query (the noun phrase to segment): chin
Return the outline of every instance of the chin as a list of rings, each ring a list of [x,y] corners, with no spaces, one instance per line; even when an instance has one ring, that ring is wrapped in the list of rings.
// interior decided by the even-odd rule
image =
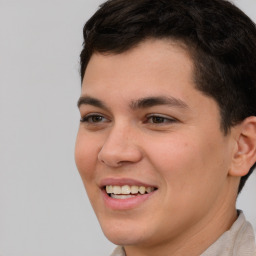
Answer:
[[[125,221],[109,221],[105,223],[100,222],[101,227],[104,234],[108,240],[117,245],[135,245],[139,244],[144,243],[147,241],[147,235],[145,234],[150,233],[143,228],[143,226],[138,223],[132,223],[128,220],[123,220]]]

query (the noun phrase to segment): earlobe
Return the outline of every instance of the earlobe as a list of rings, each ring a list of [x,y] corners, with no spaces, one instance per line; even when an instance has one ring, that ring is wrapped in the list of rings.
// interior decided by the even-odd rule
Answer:
[[[230,176],[241,176],[239,177],[245,176],[256,161],[256,116],[251,116],[247,118],[244,121],[236,127],[234,128],[237,128],[239,135],[238,133],[236,144],[236,148],[234,153],[232,162],[232,166],[229,172]]]

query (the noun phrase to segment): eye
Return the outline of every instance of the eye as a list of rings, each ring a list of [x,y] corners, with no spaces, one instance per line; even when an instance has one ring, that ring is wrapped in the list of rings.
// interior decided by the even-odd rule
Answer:
[[[80,121],[81,122],[83,123],[94,124],[105,122],[108,122],[108,119],[107,119],[103,116],[99,114],[88,114],[90,115],[86,115],[86,116],[81,118]]]
[[[148,116],[147,117],[147,118],[145,122],[147,123],[154,124],[169,124],[177,121],[177,120],[173,118],[160,115],[150,115]]]

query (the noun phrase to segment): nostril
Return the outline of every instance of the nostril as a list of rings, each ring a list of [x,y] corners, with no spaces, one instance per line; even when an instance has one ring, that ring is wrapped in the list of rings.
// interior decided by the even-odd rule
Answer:
[[[98,157],[99,162],[100,162],[105,165],[112,167],[118,167],[122,166],[122,161],[118,161],[120,162],[113,160],[115,159],[110,160],[106,160],[100,159]]]
[[[141,160],[143,155],[141,151],[141,149],[137,144],[130,140],[124,140],[120,137],[118,138],[118,134],[117,137],[111,136],[106,140],[102,146],[102,147],[98,153],[98,160],[102,163],[110,167],[119,167],[126,164],[135,163]]]

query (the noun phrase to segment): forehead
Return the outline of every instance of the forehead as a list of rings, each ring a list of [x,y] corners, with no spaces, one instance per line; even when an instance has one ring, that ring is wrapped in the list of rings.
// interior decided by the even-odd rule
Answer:
[[[141,88],[144,83],[158,87],[169,89],[171,88],[171,83],[178,83],[192,86],[194,85],[193,64],[188,52],[185,48],[184,44],[165,39],[161,40],[157,39],[151,39],[143,42],[128,51],[119,54],[107,53],[99,53],[97,52],[93,54],[88,64],[83,81],[83,90],[88,90],[93,84],[95,90],[97,85],[101,85],[107,90],[109,85],[115,83],[119,83],[119,87],[123,89],[126,88],[127,90],[132,88],[131,84],[136,85],[137,89]]]

